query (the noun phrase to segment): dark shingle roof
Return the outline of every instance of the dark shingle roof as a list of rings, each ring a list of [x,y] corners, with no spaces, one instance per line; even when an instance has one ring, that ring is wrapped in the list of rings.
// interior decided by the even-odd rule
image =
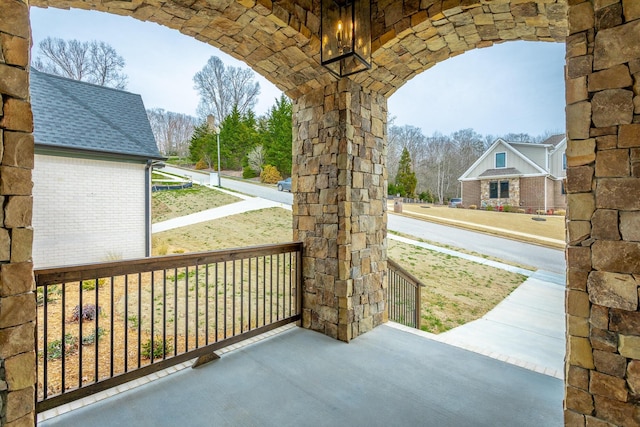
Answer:
[[[549,144],[554,146],[555,147],[566,138],[564,134],[557,134],[559,135],[554,135],[550,137],[541,143],[542,144]]]
[[[523,175],[520,171],[515,168],[501,168],[499,169],[490,169],[486,170],[481,174],[478,177],[501,176]]]
[[[48,74],[40,72],[32,68],[30,86],[32,108],[34,119],[34,134],[36,146],[57,147],[114,154],[152,159],[159,159],[163,158],[159,152],[140,95]]]

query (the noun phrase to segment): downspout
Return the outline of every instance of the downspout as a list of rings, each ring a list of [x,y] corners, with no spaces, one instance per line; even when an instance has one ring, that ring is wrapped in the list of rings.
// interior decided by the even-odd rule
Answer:
[[[145,257],[151,257],[151,172],[153,161],[150,159],[148,159],[145,168],[145,234]]]
[[[544,208],[545,214],[548,210],[547,203],[547,184],[548,178],[547,180],[548,175],[546,175],[543,177],[544,181]]]

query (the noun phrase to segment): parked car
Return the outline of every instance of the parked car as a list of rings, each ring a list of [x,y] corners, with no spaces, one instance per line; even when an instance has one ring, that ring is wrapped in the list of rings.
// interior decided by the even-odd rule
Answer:
[[[462,207],[462,199],[460,198],[451,198],[447,207],[454,208]]]
[[[290,177],[283,180],[277,182],[277,187],[278,191],[286,191],[284,190],[291,192],[291,179]]]

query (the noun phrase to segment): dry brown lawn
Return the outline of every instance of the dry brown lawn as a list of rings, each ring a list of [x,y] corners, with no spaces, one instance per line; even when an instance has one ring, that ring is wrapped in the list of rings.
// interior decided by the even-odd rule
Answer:
[[[560,215],[547,215],[541,216],[525,214],[466,209],[455,209],[444,206],[435,206],[427,204],[403,204],[403,214],[425,220],[432,221],[514,238],[545,245],[564,248],[565,230],[565,217]],[[534,237],[538,236],[548,239],[553,239],[560,242],[556,243]],[[514,233],[525,233],[533,236],[522,236]],[[390,201],[389,212],[393,212],[393,205]],[[544,221],[533,220],[541,217]],[[473,225],[459,223],[461,222],[470,223]]]
[[[240,201],[241,199],[210,188],[196,185],[194,187],[181,190],[154,192],[152,198],[152,222],[155,223],[201,211]]]

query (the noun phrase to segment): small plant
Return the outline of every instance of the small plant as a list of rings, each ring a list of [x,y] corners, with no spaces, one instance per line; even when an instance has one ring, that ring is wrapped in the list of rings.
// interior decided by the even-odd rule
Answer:
[[[100,313],[102,309],[94,304],[89,303],[82,306],[81,309],[79,305],[75,306],[72,312],[70,320],[72,322],[81,321],[88,321],[95,320]]]
[[[139,325],[138,318],[136,315],[132,315],[127,318],[129,323],[129,327],[134,329],[138,327]]]
[[[150,339],[143,343],[141,347],[141,355],[143,358],[150,359],[152,354],[154,359],[162,358],[165,355],[173,350],[171,343],[171,339],[167,337],[166,343],[160,337],[156,337],[153,341],[153,351],[152,348],[152,340]]]
[[[475,210],[477,209],[477,205],[476,205],[473,204],[469,206],[468,209]]]
[[[63,345],[62,340],[55,340],[47,344],[47,360],[53,360],[58,359],[62,357],[63,349]],[[64,351],[65,355],[72,353],[78,348],[78,339],[74,336],[70,334],[65,334],[64,341]]]
[[[487,207],[486,205],[486,210],[489,211],[493,211],[494,209],[494,207],[490,205],[488,205]]]
[[[46,289],[46,302],[52,302],[56,300],[53,296],[57,296],[61,295],[62,291],[59,285],[51,285],[47,286],[37,287],[36,292],[36,301],[38,306],[43,305],[45,300],[45,287]]]
[[[96,330],[89,335],[83,337],[82,340],[82,345],[89,345],[93,344],[103,336],[107,333],[106,332],[103,328],[99,327],[98,326],[97,332],[96,334]]]
[[[503,208],[503,212],[512,212],[513,208],[511,205],[504,205]]]
[[[525,209],[520,208],[519,210],[518,208],[516,212],[522,214],[526,213]]]
[[[565,216],[566,214],[566,210],[562,209],[557,209],[559,210],[555,210],[554,214],[557,215],[561,216]]]
[[[86,280],[82,282],[82,290],[85,291],[95,290],[96,284],[96,280],[94,279],[90,279],[92,280]],[[99,288],[103,286],[106,282],[106,278],[101,278],[97,280],[98,286]]]

